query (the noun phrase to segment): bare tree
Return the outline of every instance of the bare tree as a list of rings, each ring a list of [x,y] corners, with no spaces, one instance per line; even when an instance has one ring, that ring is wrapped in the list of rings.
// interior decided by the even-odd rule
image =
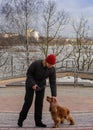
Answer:
[[[21,42],[24,46],[26,50],[26,62],[28,67],[29,65],[30,60],[29,57],[29,45],[31,44],[31,40],[28,36],[27,31],[30,27],[32,29],[34,26],[34,21],[33,23],[34,17],[38,12],[38,10],[41,5],[41,0],[21,0],[23,1],[17,0],[5,0],[2,5],[2,13],[4,17],[4,20],[7,21],[5,25],[3,25],[4,27],[2,31],[2,32],[6,32],[17,33],[19,37],[20,36],[22,36],[17,38],[19,39],[14,42],[17,43],[17,45]],[[22,37],[23,36],[25,37]]]
[[[1,67],[6,64],[6,63],[8,59],[8,55],[6,51],[7,50],[1,49],[0,50],[0,67]]]
[[[50,1],[50,0],[46,2],[43,9],[42,18],[43,20],[42,21],[43,33],[41,33],[45,38],[43,43],[41,45],[41,49],[45,57],[46,57],[49,52],[49,48],[51,45],[54,46],[54,44],[56,49],[53,48],[53,53],[56,53],[54,54],[59,55],[60,52],[62,52],[62,48],[59,47],[60,39],[60,35],[62,38],[62,32],[65,26],[68,22],[69,21],[69,17],[67,13],[63,10],[64,11],[58,11],[56,7],[56,2],[52,1]],[[64,43],[63,44],[64,46]]]
[[[73,53],[75,58],[75,62],[76,60],[78,70],[84,70],[82,71],[86,70],[90,70],[88,69],[90,68],[92,63],[93,63],[92,54],[92,48],[93,42],[91,42],[91,41],[88,37],[89,28],[88,23],[88,22],[82,15],[78,23],[77,24],[75,20],[72,24],[76,37],[76,43],[73,44]]]

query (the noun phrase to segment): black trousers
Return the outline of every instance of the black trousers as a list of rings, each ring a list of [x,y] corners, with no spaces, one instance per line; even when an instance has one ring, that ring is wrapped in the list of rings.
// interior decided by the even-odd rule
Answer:
[[[43,89],[39,91],[34,91],[31,87],[30,85],[29,87],[30,83],[28,81],[26,84],[26,90],[24,102],[22,109],[19,115],[19,120],[17,121],[22,122],[26,119],[28,113],[33,101],[34,94],[35,92],[35,101],[34,105],[36,105],[34,107],[35,111],[34,109],[35,113],[34,111],[34,117],[35,123],[37,123],[41,122],[42,118],[42,112],[43,106],[43,102],[45,90],[44,86]]]

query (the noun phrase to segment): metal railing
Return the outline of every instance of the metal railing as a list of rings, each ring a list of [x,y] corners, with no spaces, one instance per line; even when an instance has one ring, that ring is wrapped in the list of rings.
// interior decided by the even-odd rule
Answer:
[[[9,56],[4,65],[0,67],[0,79],[5,79],[17,77],[22,77],[26,75],[26,72],[28,68],[26,61],[26,58],[25,57],[21,57]],[[57,72],[65,72],[63,71],[67,72],[69,71],[73,72],[74,80],[76,86],[78,82],[77,80],[78,78],[78,73],[80,72],[77,68],[76,62],[75,64],[73,61],[68,62],[70,61],[64,61],[63,65],[65,65],[60,67],[59,65],[59,70],[57,65],[56,64]],[[30,63],[31,62],[34,60],[36,60],[36,58],[34,59],[30,59]],[[91,73],[92,71],[91,72],[87,72],[87,73]],[[72,62],[71,63],[71,64],[68,63]],[[86,72],[84,71],[83,71],[84,73]]]

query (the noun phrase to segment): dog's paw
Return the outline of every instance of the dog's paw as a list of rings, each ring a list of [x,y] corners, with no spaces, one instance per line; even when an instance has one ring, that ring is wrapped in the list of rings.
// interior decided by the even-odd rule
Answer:
[[[52,128],[57,128],[57,126],[53,126]]]
[[[75,122],[71,122],[70,125],[75,125]]]

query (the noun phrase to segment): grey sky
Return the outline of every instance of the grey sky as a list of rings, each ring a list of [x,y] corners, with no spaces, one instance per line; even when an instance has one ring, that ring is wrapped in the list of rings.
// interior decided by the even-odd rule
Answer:
[[[69,12],[70,16],[73,21],[73,19],[77,21],[78,21],[78,20],[81,16],[81,15],[88,20],[88,24],[90,27],[90,35],[93,36],[93,0],[53,0],[56,1],[58,9],[60,10],[64,9],[65,11]],[[67,33],[70,31],[71,33],[72,30],[70,26],[69,25],[65,32],[68,36],[74,35],[70,33],[71,34]]]

